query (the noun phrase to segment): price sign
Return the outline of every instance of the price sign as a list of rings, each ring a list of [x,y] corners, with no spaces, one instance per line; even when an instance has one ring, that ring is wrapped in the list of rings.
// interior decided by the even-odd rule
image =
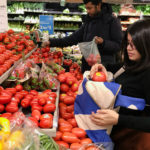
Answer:
[[[54,34],[54,20],[53,16],[45,15],[40,15],[40,29],[43,33],[44,32],[51,34]]]
[[[8,22],[7,9],[7,0],[0,0],[0,32],[4,32],[8,30]]]

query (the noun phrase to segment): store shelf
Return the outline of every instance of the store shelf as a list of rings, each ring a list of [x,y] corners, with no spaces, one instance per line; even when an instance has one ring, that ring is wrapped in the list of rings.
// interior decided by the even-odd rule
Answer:
[[[6,14],[11,15],[24,15],[24,13],[11,13],[9,12]]]
[[[78,21],[68,20],[54,20],[54,22],[71,22],[82,23],[82,21]]]
[[[8,18],[8,21],[24,21],[24,19],[18,19]]]
[[[10,1],[14,1],[18,2],[16,1],[21,2],[41,2],[54,3],[60,3],[60,0],[12,0]]]
[[[140,15],[132,14],[123,15],[119,14],[116,16],[121,17],[140,17]]]
[[[14,65],[1,76],[0,77],[0,84],[2,84],[9,76],[12,72],[23,59],[22,59],[18,60],[18,61],[14,63]],[[25,59],[29,57],[37,48],[37,45],[36,48],[35,48],[25,56]]]
[[[64,13],[60,11],[33,11],[27,10],[29,11],[23,11],[26,13],[33,13],[46,14],[60,14],[63,15],[61,14],[68,15],[86,15],[86,13],[75,12],[65,13]]]
[[[55,31],[75,31],[79,28],[75,29],[64,29],[58,28],[54,28]]]
[[[32,25],[36,24],[39,24],[39,22],[34,23],[30,22],[24,22],[24,24],[34,24]]]

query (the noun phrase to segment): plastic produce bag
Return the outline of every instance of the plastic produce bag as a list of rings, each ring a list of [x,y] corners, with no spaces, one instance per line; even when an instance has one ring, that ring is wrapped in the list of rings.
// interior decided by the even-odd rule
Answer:
[[[91,66],[97,63],[100,63],[101,62],[100,55],[97,45],[95,42],[95,38],[90,42],[83,42],[78,44],[81,52],[82,52],[83,56],[87,62],[89,66]]]
[[[17,112],[13,114],[12,117],[9,118],[10,122],[10,132],[7,138],[3,140],[3,149],[6,150],[28,150],[31,146],[35,148],[33,149],[39,150],[40,144],[39,136],[37,135],[36,130],[38,130],[34,124],[33,123],[33,122],[26,118],[22,112]]]

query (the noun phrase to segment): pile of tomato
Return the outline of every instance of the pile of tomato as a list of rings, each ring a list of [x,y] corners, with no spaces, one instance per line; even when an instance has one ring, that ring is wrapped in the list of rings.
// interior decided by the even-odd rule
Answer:
[[[47,47],[41,48],[39,48],[34,52],[33,53],[29,58],[34,60],[35,63],[48,62],[49,60],[53,60],[54,62],[59,64],[60,65],[62,64],[62,60],[63,54],[61,51],[53,51],[55,52],[50,51],[50,47],[48,45]]]
[[[11,29],[4,33],[0,33],[0,76],[5,72],[13,65],[15,61],[17,61],[34,48],[35,48],[35,44],[34,43],[30,38],[29,36],[24,34],[23,32],[17,33],[16,33]]]
[[[6,117],[8,118],[18,111],[20,108],[25,109],[30,109],[29,113],[31,113],[31,116],[28,118],[31,120],[38,126],[42,128],[52,128],[53,124],[53,114],[56,108],[55,104],[57,95],[56,93],[51,91],[52,90],[47,90],[41,93],[39,93],[35,90],[27,91],[23,90],[23,89],[22,85],[16,85],[16,87],[3,89],[4,88],[0,87],[0,113],[2,113],[1,117]]]

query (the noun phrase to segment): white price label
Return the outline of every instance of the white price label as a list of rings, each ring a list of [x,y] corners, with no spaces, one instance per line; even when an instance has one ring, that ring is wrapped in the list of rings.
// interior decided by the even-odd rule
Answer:
[[[0,0],[0,32],[4,32],[8,30],[8,22],[7,9],[7,0]]]

